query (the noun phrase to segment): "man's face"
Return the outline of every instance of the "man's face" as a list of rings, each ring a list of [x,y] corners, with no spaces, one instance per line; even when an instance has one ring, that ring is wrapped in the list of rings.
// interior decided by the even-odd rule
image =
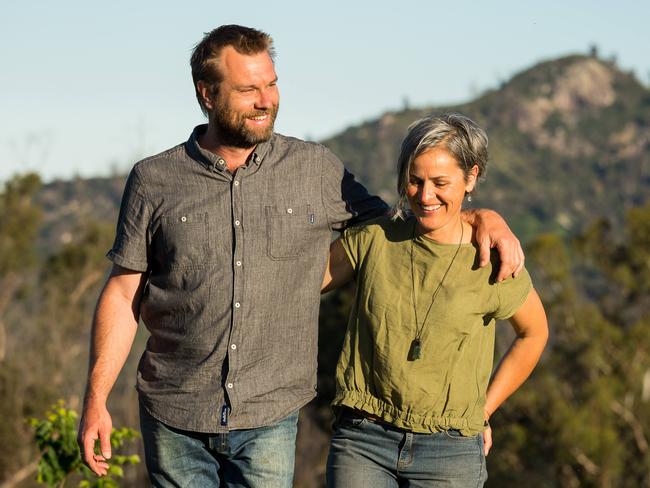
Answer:
[[[277,77],[272,60],[267,52],[250,55],[241,54],[229,46],[221,51],[218,68],[223,76],[216,95],[211,101],[212,107],[208,107],[210,120],[214,125],[223,143],[235,147],[250,148],[261,142],[268,140],[272,135],[274,123],[279,106],[279,93],[277,85]]]

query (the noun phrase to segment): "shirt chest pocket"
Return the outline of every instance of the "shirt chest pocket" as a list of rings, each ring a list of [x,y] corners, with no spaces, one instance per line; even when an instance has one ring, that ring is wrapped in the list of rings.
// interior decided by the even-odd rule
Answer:
[[[294,206],[290,205],[282,206],[268,206],[264,207],[265,212],[267,243],[267,256],[274,260],[292,260],[297,259],[304,254],[309,244],[309,233],[314,229],[315,217],[309,204],[300,204]]]
[[[167,263],[170,269],[192,269],[203,267],[208,260],[209,252],[210,232],[207,213],[200,213],[196,214],[183,214],[175,216],[166,216],[162,218],[162,232]]]

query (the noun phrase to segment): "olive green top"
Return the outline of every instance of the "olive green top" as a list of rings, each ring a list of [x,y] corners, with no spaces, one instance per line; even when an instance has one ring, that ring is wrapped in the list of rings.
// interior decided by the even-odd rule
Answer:
[[[479,254],[474,244],[440,244],[422,235],[412,239],[415,219],[393,221],[387,217],[380,217],[361,227],[346,229],[341,240],[355,273],[356,295],[336,373],[337,393],[332,405],[342,405],[369,413],[395,426],[415,432],[433,432],[456,428],[464,435],[474,435],[484,430],[484,408],[486,392],[493,364],[495,320],[509,318],[523,304],[532,287],[530,277],[525,270],[516,277],[497,283],[493,280],[499,267],[497,253],[493,252],[490,265],[478,268]],[[416,335],[416,326],[412,293],[411,253],[415,278],[415,292],[421,336],[421,359],[409,360],[409,350]],[[426,323],[422,326],[433,295],[457,250],[457,255],[431,308]]]

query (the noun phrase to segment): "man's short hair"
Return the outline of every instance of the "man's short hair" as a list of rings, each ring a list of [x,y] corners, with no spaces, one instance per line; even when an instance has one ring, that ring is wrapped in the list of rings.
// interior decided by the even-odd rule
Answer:
[[[212,97],[216,96],[219,84],[223,78],[218,66],[218,59],[223,47],[232,46],[239,54],[251,55],[266,51],[274,60],[275,53],[271,36],[264,32],[254,29],[238,25],[223,25],[205,34],[203,38],[195,47],[192,53],[190,61],[192,76],[197,98],[202,111],[207,115],[207,111],[197,87],[198,81],[202,81],[208,85]]]

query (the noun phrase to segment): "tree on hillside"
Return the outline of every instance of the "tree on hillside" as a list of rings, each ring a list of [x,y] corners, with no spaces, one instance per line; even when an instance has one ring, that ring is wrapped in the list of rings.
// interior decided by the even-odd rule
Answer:
[[[32,202],[41,185],[39,177],[33,173],[22,176],[16,176],[6,183],[0,195],[0,272],[0,399],[0,416],[4,419],[0,426],[0,437],[5,445],[5,439],[11,439],[15,442],[27,439],[17,434],[17,427],[20,431],[23,412],[17,408],[13,400],[16,387],[20,381],[19,366],[7,358],[9,339],[6,317],[9,306],[27,282],[36,262],[34,243],[41,220],[41,212],[39,207]],[[0,474],[16,466],[15,457],[11,453],[6,457],[0,448]]]
[[[34,241],[40,224],[41,212],[39,208],[33,204],[33,198],[41,185],[39,177],[33,173],[22,176],[17,176],[6,183],[3,191],[0,195],[0,243],[0,364],[4,359],[6,352],[6,329],[3,321],[4,311],[23,281],[24,271],[30,268],[35,262]]]
[[[517,486],[524,483],[541,487],[633,487],[650,486],[650,344],[648,304],[650,249],[650,207],[631,211],[628,215],[624,239],[615,240],[605,232],[610,227],[599,222],[576,241],[576,245],[569,249],[558,237],[549,235],[538,237],[528,249],[528,256],[549,317],[551,340],[542,362],[528,383],[495,416],[495,449],[491,463],[490,486]],[[582,290],[589,290],[579,282],[584,279],[599,283],[597,290],[618,295],[612,300],[601,300],[601,296],[585,294]],[[582,273],[574,273],[577,263],[582,265]],[[570,251],[577,256],[572,264]]]
[[[3,419],[0,428],[0,479],[4,479],[17,472],[24,472],[20,468],[31,465],[35,453],[30,441],[31,431],[24,418],[40,415],[51,404],[63,397],[75,407],[82,390],[87,360],[89,325],[101,282],[108,268],[104,255],[112,239],[112,225],[99,222],[78,222],[71,242],[51,251],[50,255],[38,257],[34,249],[40,225],[40,209],[32,202],[40,181],[33,174],[10,181],[0,199],[0,209],[5,217],[0,222],[0,293],[2,297],[2,324],[8,346],[0,366],[0,415]]]

